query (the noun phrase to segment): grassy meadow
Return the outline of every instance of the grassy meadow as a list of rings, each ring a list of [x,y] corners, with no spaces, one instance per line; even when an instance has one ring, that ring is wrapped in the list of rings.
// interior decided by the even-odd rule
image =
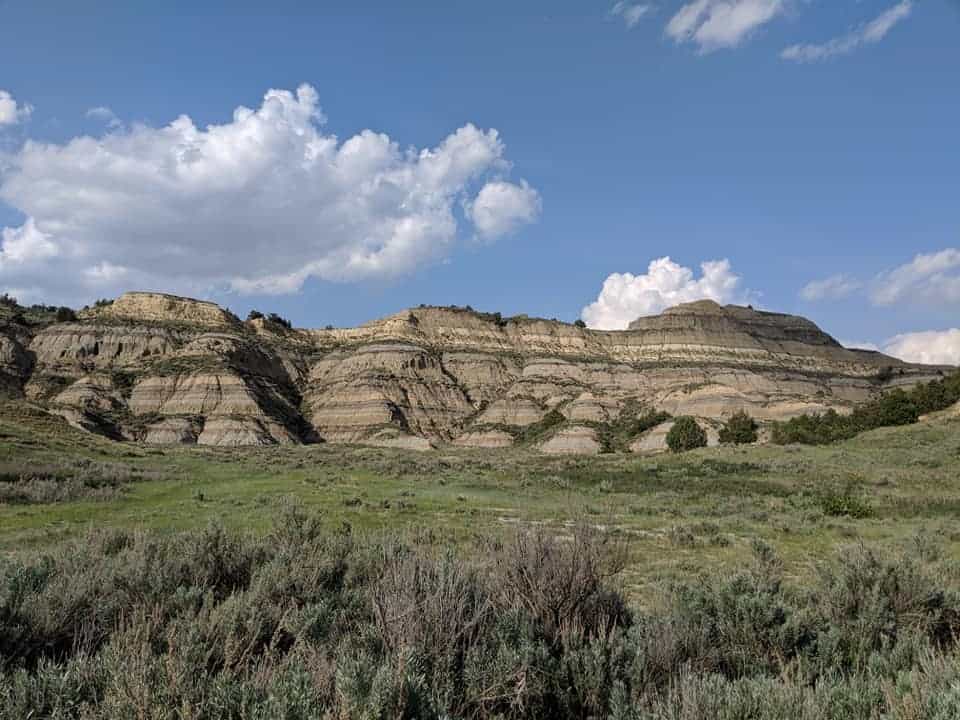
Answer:
[[[440,542],[463,545],[478,535],[495,534],[518,527],[542,527],[561,535],[577,524],[587,524],[622,538],[629,554],[623,580],[630,597],[648,602],[662,581],[741,565],[757,538],[776,548],[791,575],[803,577],[814,563],[844,544],[860,542],[892,549],[918,543],[935,544],[946,557],[960,559],[960,419],[940,419],[905,427],[881,429],[835,445],[723,447],[649,457],[612,454],[593,457],[548,457],[525,450],[468,450],[449,448],[430,453],[334,445],[230,449],[202,448],[156,448],[106,441],[72,429],[44,413],[13,403],[0,406],[0,550],[9,555],[50,547],[95,527],[168,531],[198,529],[213,523],[244,532],[264,533],[283,506],[293,503],[319,515],[325,527],[378,531],[426,528]]]
[[[342,446],[231,449],[150,447],[99,440],[23,404],[0,405],[0,720],[266,720],[610,718],[621,720],[952,720],[960,715],[960,472],[960,417],[872,431],[833,445],[725,447],[659,456],[546,457],[527,450],[418,452]]]

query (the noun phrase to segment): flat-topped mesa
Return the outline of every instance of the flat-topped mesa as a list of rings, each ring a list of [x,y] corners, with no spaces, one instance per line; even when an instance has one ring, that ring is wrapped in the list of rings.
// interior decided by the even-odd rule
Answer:
[[[799,316],[755,310],[751,307],[732,305],[722,306],[711,300],[701,300],[682,304],[667,309],[660,315],[639,318],[630,323],[628,331],[675,334],[680,338],[694,337],[735,345],[745,337],[761,342],[765,341],[777,343],[799,343],[804,345],[821,346],[838,349],[842,347],[834,338],[824,332],[812,321]]]
[[[522,316],[504,319],[498,313],[482,313],[463,308],[417,307],[355,328],[305,331],[319,347],[347,346],[398,341],[440,351],[503,353],[529,358],[548,357],[648,365],[717,363],[762,366],[865,376],[875,375],[880,367],[904,365],[901,361],[876,353],[848,350],[806,318],[733,306],[723,307],[710,300],[676,306],[657,316],[639,318],[625,331],[592,330],[563,322]]]
[[[631,323],[627,332],[634,335],[644,343],[659,343],[662,348],[681,347],[721,348],[725,351],[747,352],[753,354],[767,354],[781,358],[810,358],[829,363],[860,364],[867,366],[888,365],[903,365],[901,361],[878,354],[845,349],[833,338],[808,319],[792,315],[755,310],[751,307],[731,305],[722,306],[711,300],[701,300],[669,308],[659,315],[639,318]]]
[[[234,326],[239,324],[239,320],[234,315],[212,302],[153,292],[128,292],[121,295],[109,305],[99,309],[97,313],[97,317],[149,322],[170,322],[212,327]]]

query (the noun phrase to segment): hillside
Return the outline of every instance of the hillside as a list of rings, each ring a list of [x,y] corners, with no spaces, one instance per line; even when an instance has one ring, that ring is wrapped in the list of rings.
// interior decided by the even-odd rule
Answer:
[[[594,453],[606,450],[648,450],[661,448],[666,424],[630,435],[636,419],[652,411],[697,416],[709,430],[724,417],[743,408],[763,422],[831,408],[843,411],[887,388],[930,380],[943,369],[909,364],[878,353],[846,349],[807,319],[703,301],[672,307],[659,316],[638,319],[624,332],[595,331],[555,321],[477,312],[460,308],[418,307],[351,329],[299,330],[264,317],[244,322],[212,303],[153,293],[127,293],[112,303],[81,311],[75,319],[58,323],[53,314],[0,313],[0,394],[36,405],[78,427],[116,440],[225,446],[342,442],[425,449],[444,443],[482,448],[526,444],[554,453]]]

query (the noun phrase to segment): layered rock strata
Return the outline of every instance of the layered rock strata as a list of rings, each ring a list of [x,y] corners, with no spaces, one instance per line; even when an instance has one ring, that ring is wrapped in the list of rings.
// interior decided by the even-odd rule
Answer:
[[[674,307],[658,316],[637,319],[627,331],[601,332],[553,321],[522,317],[509,319],[456,308],[418,307],[353,329],[295,330],[261,318],[243,323],[214,304],[152,293],[128,293],[107,306],[82,313],[80,321],[31,326],[0,320],[0,393],[40,401],[78,427],[120,438],[162,444],[244,445],[313,442],[357,442],[425,450],[443,443],[485,448],[522,444],[549,452],[595,453],[608,448],[600,439],[611,428],[629,427],[630,419],[650,410],[699,417],[711,430],[717,421],[741,409],[763,422],[831,408],[844,412],[886,388],[929,380],[946,369],[908,364],[878,353],[846,349],[804,318],[703,301]],[[666,425],[629,440],[626,446],[641,452],[662,449]]]

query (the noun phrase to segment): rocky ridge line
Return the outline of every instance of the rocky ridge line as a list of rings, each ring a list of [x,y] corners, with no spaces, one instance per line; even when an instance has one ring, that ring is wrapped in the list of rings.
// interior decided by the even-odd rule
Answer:
[[[905,363],[878,353],[846,349],[805,318],[701,301],[671,308],[660,315],[637,319],[627,331],[603,332],[549,320],[521,317],[508,319],[460,308],[418,307],[351,329],[299,330],[262,318],[243,322],[213,303],[154,293],[126,293],[111,304],[82,312],[76,321],[27,323],[0,318],[0,393],[40,404],[78,427],[119,439],[161,444],[184,443],[223,445],[354,442],[425,449],[444,443],[483,447],[534,445],[548,452],[592,453],[608,450],[611,428],[630,427],[631,419],[653,411],[696,416],[711,432],[724,417],[743,408],[763,422],[830,408],[843,412],[884,389],[933,379],[944,369]],[[666,425],[648,430],[625,445],[639,452],[661,449]]]

